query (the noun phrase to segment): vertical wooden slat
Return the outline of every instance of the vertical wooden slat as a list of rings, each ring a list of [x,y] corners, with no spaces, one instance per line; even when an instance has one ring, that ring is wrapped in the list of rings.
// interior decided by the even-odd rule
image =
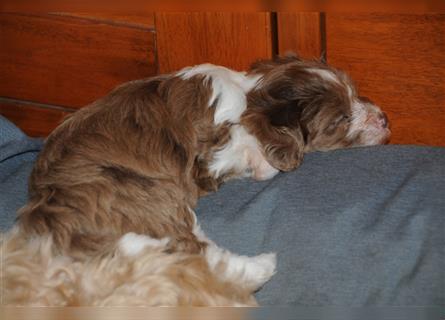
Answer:
[[[296,53],[302,57],[312,59],[322,58],[324,45],[323,40],[324,37],[322,28],[323,26],[323,17],[321,12],[280,12],[277,14],[278,32],[278,44],[279,54],[282,55],[291,51]]]
[[[207,62],[222,65],[239,70],[247,69],[252,62],[261,58],[270,58],[272,54],[271,44],[270,13],[233,13],[197,12],[195,13],[156,13],[155,18],[157,41],[157,53],[160,73],[172,72],[183,67]]]

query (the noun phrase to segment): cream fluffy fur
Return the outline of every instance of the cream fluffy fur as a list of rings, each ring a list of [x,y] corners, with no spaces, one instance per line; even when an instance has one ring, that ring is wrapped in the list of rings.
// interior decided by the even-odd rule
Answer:
[[[168,239],[158,240],[132,233],[126,234],[104,254],[84,261],[77,261],[66,256],[54,255],[51,236],[37,237],[30,241],[24,241],[14,229],[1,239],[1,263],[2,267],[1,280],[2,284],[1,289],[2,305],[53,306],[179,306],[183,305],[204,306],[255,306],[256,302],[252,294],[256,290],[273,275],[275,267],[275,257],[271,255],[262,255],[252,258],[238,256],[234,259],[230,252],[218,248],[212,244],[214,253],[211,258],[196,254],[164,253]],[[263,275],[261,281],[249,279],[249,274],[253,271]],[[236,261],[245,259],[250,265],[245,268]]]

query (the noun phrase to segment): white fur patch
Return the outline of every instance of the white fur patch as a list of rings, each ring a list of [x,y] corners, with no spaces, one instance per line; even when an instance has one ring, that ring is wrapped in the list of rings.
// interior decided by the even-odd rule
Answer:
[[[349,130],[348,135],[352,135],[356,133],[357,131],[362,130],[366,121],[368,114],[364,104],[359,101],[355,100],[357,101],[353,101],[352,105],[351,124]]]
[[[279,170],[271,166],[264,157],[259,149],[252,150],[254,149],[249,149],[248,154],[248,159],[249,165],[251,169],[251,176],[256,180],[267,180],[272,178],[279,173]]]
[[[353,101],[353,98],[354,92],[349,84],[348,86],[347,84],[347,90],[349,99],[352,101]]]
[[[206,249],[206,258],[211,270],[217,270],[221,273],[217,274],[224,280],[242,284],[257,289],[263,285],[274,275],[276,267],[276,254],[274,253],[261,254],[253,257],[243,256],[237,255],[214,245],[209,245]],[[218,269],[218,266],[223,266],[222,269]]]
[[[134,233],[130,232],[121,237],[119,241],[119,248],[123,251],[125,255],[129,256],[133,256],[138,254],[147,247],[160,248],[165,246],[169,243],[169,238],[155,239],[145,235],[141,235]]]
[[[233,125],[230,130],[231,139],[223,148],[215,153],[212,161],[209,166],[209,172],[216,177],[233,170],[242,176],[247,177],[253,176],[258,179],[262,180],[273,177],[274,175],[278,173],[278,170],[269,165],[260,151],[259,143],[255,137],[247,132],[243,126],[239,125]]]
[[[211,81],[212,91],[212,95],[209,101],[209,105],[216,103],[216,108],[214,118],[215,124],[220,124],[226,121],[236,124],[238,123],[242,114],[246,109],[246,93],[254,88],[259,82],[261,75],[247,76],[245,72],[237,72],[224,67],[210,64],[204,64],[186,68],[177,73],[183,79],[189,79],[194,76],[199,75],[205,76],[205,81]],[[222,149],[216,152],[212,161],[209,166],[210,173],[216,177],[232,170],[241,176],[246,177],[253,177],[258,180],[263,180],[271,178],[278,173],[278,170],[269,165],[262,155],[257,139],[251,135],[240,125],[234,125],[230,130],[231,140]]]
[[[212,95],[209,101],[210,106],[217,100],[216,108],[214,118],[215,124],[220,124],[226,121],[233,123],[237,123],[241,115],[246,109],[246,93],[255,87],[258,81],[261,77],[260,75],[252,76],[246,76],[246,72],[237,72],[224,67],[210,64],[203,64],[192,67],[188,67],[178,72],[178,75],[183,79],[189,79],[196,75],[203,75],[207,81],[211,81],[212,91]]]
[[[198,239],[207,243],[208,245],[206,249],[205,256],[210,269],[223,280],[248,286],[254,289],[258,289],[263,285],[275,274],[276,264],[276,254],[274,253],[262,254],[252,257],[238,255],[233,253],[228,250],[218,247],[212,240],[207,237],[195,220],[193,232]],[[194,215],[194,211],[190,209],[191,213]]]
[[[354,100],[352,104],[351,124],[348,132],[348,136],[353,136],[360,133],[363,141],[362,142],[363,145],[375,145],[381,143],[382,139],[388,134],[388,129],[383,128],[372,120],[376,118],[381,111],[378,107],[373,104],[369,103],[365,103],[358,100]]]
[[[327,81],[335,82],[339,83],[339,80],[336,75],[332,71],[324,69],[312,68],[305,69],[310,72],[318,75],[323,79]]]
[[[354,92],[353,88],[349,82],[350,81],[345,81],[344,76],[340,75],[340,79],[339,77],[336,73],[330,70],[315,68],[310,68],[306,69],[306,70],[314,74],[315,74],[319,75],[322,79],[339,84],[341,84],[345,85],[350,99],[352,101],[354,96]]]

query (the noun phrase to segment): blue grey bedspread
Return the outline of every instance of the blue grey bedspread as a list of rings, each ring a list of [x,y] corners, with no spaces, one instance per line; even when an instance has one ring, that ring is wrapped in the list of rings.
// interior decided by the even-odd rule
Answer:
[[[271,180],[262,182],[243,180],[229,182],[217,192],[201,199],[197,211],[198,218],[204,230],[217,243],[238,253],[252,255],[271,251],[278,252],[278,272],[256,296],[262,305],[342,306],[445,306],[445,148],[402,146],[382,146],[309,154],[300,168],[294,172],[280,174]],[[4,231],[12,225],[16,210],[26,202],[26,181],[42,142],[28,138],[10,123],[0,117],[0,226]]]
[[[16,216],[16,211],[26,202],[27,194],[27,181],[35,160],[43,144],[42,140],[29,138],[15,126],[0,115],[0,231],[6,230],[13,224]]]

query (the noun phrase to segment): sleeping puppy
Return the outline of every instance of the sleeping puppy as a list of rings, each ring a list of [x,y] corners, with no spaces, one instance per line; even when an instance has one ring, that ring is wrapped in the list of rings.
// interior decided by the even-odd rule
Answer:
[[[206,237],[199,228],[193,210],[200,195],[216,190],[221,183],[231,178],[250,177],[259,180],[271,178],[279,172],[296,169],[307,152],[385,143],[389,136],[388,122],[384,113],[367,99],[360,98],[349,78],[343,73],[318,62],[309,62],[291,56],[255,63],[248,73],[234,71],[223,67],[207,64],[184,69],[175,73],[123,84],[105,97],[69,117],[49,136],[32,172],[29,189],[30,197],[28,204],[20,210],[16,233],[30,243],[42,238],[50,241],[52,256],[61,255],[85,263],[115,249],[128,233],[141,235],[124,242],[127,248],[139,248],[148,241],[162,241],[163,254],[199,256],[206,261],[211,274],[224,283],[235,283],[250,295],[273,275],[276,256],[268,254],[250,258],[238,256],[218,247]],[[246,304],[235,299],[232,304]]]

